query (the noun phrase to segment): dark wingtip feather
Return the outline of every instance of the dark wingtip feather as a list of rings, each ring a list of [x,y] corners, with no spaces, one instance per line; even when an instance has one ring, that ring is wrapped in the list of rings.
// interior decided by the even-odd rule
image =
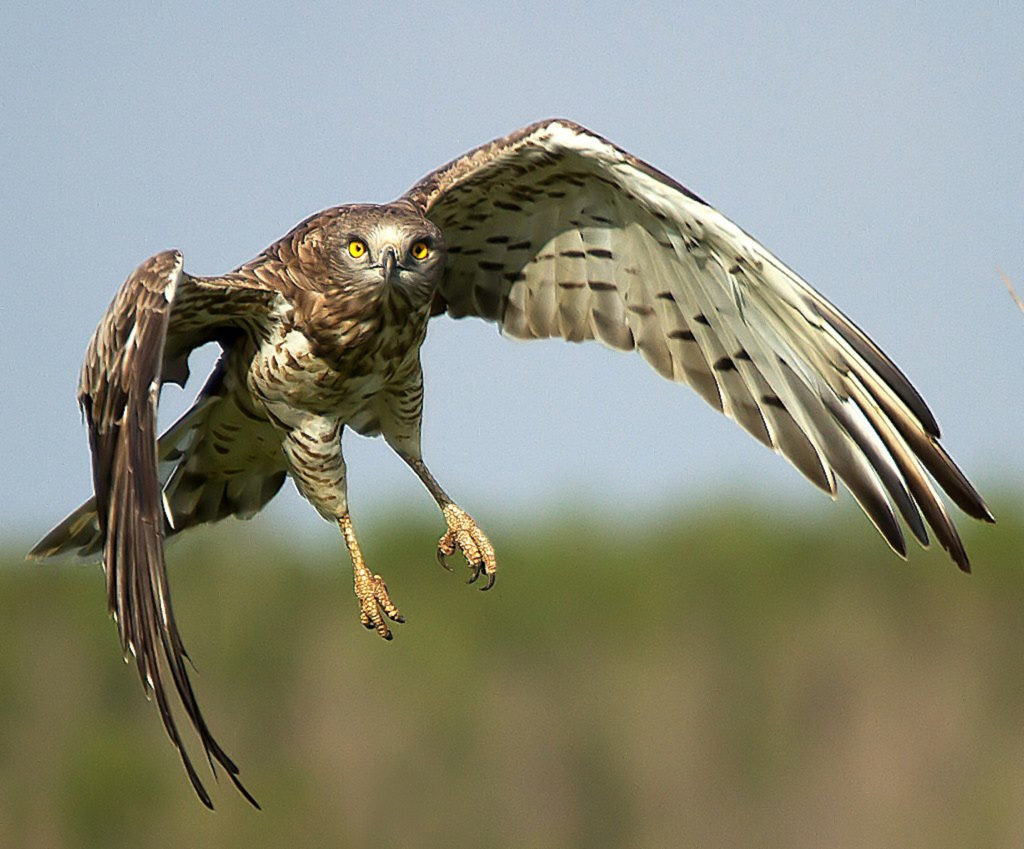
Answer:
[[[937,421],[921,395],[904,374],[858,326],[821,296],[810,302],[818,313],[885,382],[915,416],[929,435],[935,438],[940,437],[940,431]]]
[[[255,798],[242,783],[235,773],[229,772],[229,776],[238,791],[252,806],[258,810],[262,810],[261,806]]]
[[[971,568],[966,551],[959,536],[954,529],[950,538],[941,540],[942,545],[958,568],[966,574],[971,574]]]
[[[938,535],[939,543],[960,570],[966,574],[971,574],[971,569],[967,553],[960,537],[952,523],[946,518],[945,526]]]
[[[938,441],[930,436],[916,439],[916,446],[912,440],[908,440],[929,471],[958,507],[971,517],[991,523],[995,520],[981,496]]]

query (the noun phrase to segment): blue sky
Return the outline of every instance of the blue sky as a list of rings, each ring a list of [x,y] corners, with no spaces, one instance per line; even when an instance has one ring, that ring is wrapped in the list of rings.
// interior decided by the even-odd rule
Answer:
[[[447,4],[194,4],[143,12],[137,4],[33,4],[8,10],[0,40],[0,213],[2,390],[0,510],[4,527],[38,536],[89,492],[88,451],[73,397],[84,344],[118,285],[140,260],[161,249],[181,248],[189,271],[212,275],[248,259],[311,212],[336,203],[390,200],[435,166],[480,143],[541,117],[564,115],[591,127],[680,180],[753,234],[847,312],[903,367],[936,412],[950,451],[980,484],[1017,483],[1024,466],[1024,321],[999,281],[997,265],[1024,286],[1024,5],[1002,4],[713,4]],[[549,504],[607,515],[625,499],[639,515],[664,502],[781,490],[794,505],[823,501],[782,461],[704,405],[689,389],[662,382],[640,359],[589,345],[508,342],[486,324],[443,320],[432,327],[424,353],[427,392],[424,440],[427,461],[450,492],[481,520],[535,513]],[[354,515],[381,516],[397,504],[433,509],[415,477],[377,441],[352,439],[346,450]],[[333,533],[290,489],[271,512],[318,533]]]

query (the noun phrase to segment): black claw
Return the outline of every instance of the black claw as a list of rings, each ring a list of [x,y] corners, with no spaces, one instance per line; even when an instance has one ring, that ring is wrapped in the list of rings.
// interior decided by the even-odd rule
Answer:
[[[469,584],[475,583],[480,576],[482,572],[482,565],[478,564],[470,564],[472,571],[471,576],[467,582]]]
[[[485,591],[490,590],[493,586],[495,582],[496,577],[496,573],[489,573],[488,576],[488,580],[485,586],[480,587],[480,591]]]
[[[390,617],[396,622],[400,623],[404,623],[406,621],[404,616],[400,614]]]
[[[437,554],[437,558],[440,565],[449,572],[453,571],[452,567],[447,563],[446,556],[439,548]]]
[[[375,623],[374,625],[371,621],[366,623],[362,623],[367,630],[375,630],[376,628]]]
[[[383,635],[385,640],[389,641],[393,640],[393,635],[390,631]]]

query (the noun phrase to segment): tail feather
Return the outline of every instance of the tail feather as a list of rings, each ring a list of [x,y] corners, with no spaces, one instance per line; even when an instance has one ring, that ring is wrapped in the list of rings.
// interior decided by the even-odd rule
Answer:
[[[81,557],[88,557],[98,554],[102,548],[103,538],[98,521],[95,498],[91,498],[81,505],[50,531],[35,545],[27,555],[29,559],[40,561],[74,552]]]
[[[165,507],[164,538],[201,523],[215,522],[232,515],[248,520],[278,492],[286,477],[286,467],[279,436],[269,421],[244,408],[241,401],[226,384],[224,368],[217,368],[193,406],[161,436],[159,443],[160,479]],[[50,531],[28,554],[29,559],[42,560],[73,552],[82,558],[100,554],[104,542],[94,498],[90,498]]]

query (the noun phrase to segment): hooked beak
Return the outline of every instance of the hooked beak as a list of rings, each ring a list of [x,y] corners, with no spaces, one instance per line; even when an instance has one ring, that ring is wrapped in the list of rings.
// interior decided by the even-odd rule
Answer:
[[[385,285],[391,282],[397,262],[397,253],[395,247],[388,245],[383,248],[381,255],[381,265]]]

